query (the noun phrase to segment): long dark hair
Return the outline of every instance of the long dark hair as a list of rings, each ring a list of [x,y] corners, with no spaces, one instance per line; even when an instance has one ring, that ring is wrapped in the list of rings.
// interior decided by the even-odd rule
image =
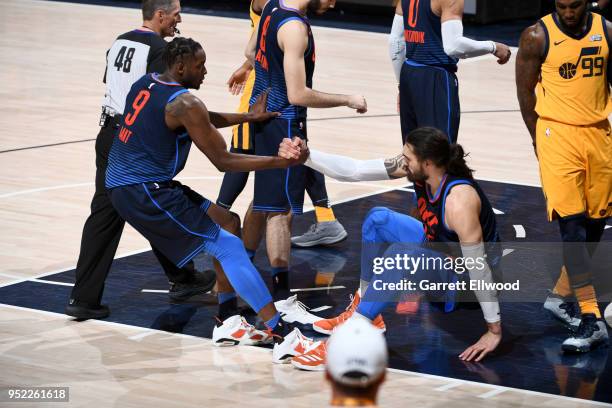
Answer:
[[[406,138],[406,142],[412,147],[415,154],[420,161],[427,160],[431,160],[436,166],[446,168],[447,174],[457,177],[469,178],[473,178],[473,170],[468,167],[465,159],[466,155],[461,145],[454,143],[449,143],[448,138],[444,132],[432,127],[424,127],[411,131]]]

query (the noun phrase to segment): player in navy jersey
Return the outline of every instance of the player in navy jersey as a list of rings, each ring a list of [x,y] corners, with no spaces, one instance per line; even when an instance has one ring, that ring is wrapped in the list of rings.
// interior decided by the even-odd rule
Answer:
[[[397,298],[370,283],[374,276],[369,257],[377,245],[391,244],[384,257],[393,258],[397,254],[407,254],[412,257],[422,256],[433,261],[461,257],[474,260],[478,265],[465,263],[466,274],[456,268],[421,268],[412,275],[415,279],[451,283],[471,280],[493,282],[502,253],[494,212],[486,196],[472,176],[472,170],[466,165],[464,151],[460,145],[449,143],[446,135],[438,129],[424,126],[407,135],[402,154],[388,160],[380,159],[362,161],[343,156],[329,154],[310,149],[310,158],[305,163],[326,175],[342,181],[366,181],[385,180],[406,177],[414,183],[417,203],[414,213],[419,219],[381,207],[374,207],[368,214],[362,225],[362,269],[358,294],[348,310],[337,318],[315,323],[313,328],[323,327],[332,330],[356,313],[372,321],[375,326],[385,329],[380,312]],[[496,291],[477,290],[473,293],[481,306],[488,330],[474,345],[469,347],[460,355],[461,359],[478,361],[496,348],[501,340],[501,322]],[[458,293],[450,290],[437,293],[427,292],[449,312],[455,310]],[[405,276],[405,271],[388,270],[375,278],[384,283],[399,283]],[[287,158],[300,152],[301,141],[285,139],[280,154]],[[303,363],[309,365],[307,356]]]
[[[142,5],[143,22],[142,26],[118,36],[108,51],[106,57],[106,67],[103,80],[106,86],[99,131],[95,144],[96,164],[95,192],[91,202],[91,212],[83,228],[80,251],[75,274],[75,281],[65,313],[78,319],[105,318],[110,314],[109,308],[101,303],[105,282],[115,255],[125,223],[114,209],[107,195],[105,184],[105,176],[110,148],[114,137],[121,121],[127,95],[134,82],[147,73],[165,71],[165,65],[162,58],[166,45],[165,37],[171,37],[178,31],[176,27],[181,21],[179,0],[143,0]],[[215,275],[213,271],[196,271],[194,265],[190,263],[179,269],[153,247],[153,252],[160,263],[171,285],[168,295],[172,301],[182,301],[194,295],[208,292],[215,283]]]
[[[278,114],[265,111],[265,93],[250,113],[234,114],[209,112],[203,102],[189,92],[190,88],[199,89],[206,73],[206,56],[200,44],[191,39],[178,38],[169,43],[164,56],[168,69],[162,74],[148,74],[134,84],[126,100],[126,111],[119,131],[111,149],[106,177],[106,184],[112,204],[120,215],[173,263],[180,267],[202,252],[210,253],[222,266],[217,275],[218,296],[234,291],[247,302],[268,327],[267,331],[257,330],[238,315],[219,323],[212,332],[214,345],[239,344],[257,344],[283,340],[274,346],[273,357],[276,363],[295,355],[309,343],[297,329],[290,333],[281,321],[270,294],[261,277],[249,259],[240,238],[227,232],[212,220],[221,209],[207,199],[193,200],[193,193],[188,195],[173,179],[184,167],[192,141],[220,171],[248,171],[275,168],[285,168],[305,161],[305,153],[298,159],[285,159],[278,156],[259,156],[230,153],[217,127],[231,126],[241,122],[268,120]]]
[[[458,91],[458,81],[456,75],[458,59],[470,58],[488,54],[496,55],[499,64],[507,63],[511,54],[510,50],[506,45],[490,41],[475,41],[463,36],[462,20],[464,7],[464,0],[399,0],[389,39],[391,59],[399,85],[399,104],[403,142],[405,136],[418,127],[433,126],[445,132],[453,143],[457,141],[460,117],[460,105]]]
[[[268,100],[268,110],[281,112],[281,117],[254,126],[256,155],[275,154],[282,139],[286,137],[307,138],[307,108],[323,108],[346,106],[364,114],[367,109],[365,98],[359,95],[337,95],[323,93],[312,89],[315,64],[315,44],[307,14],[311,12],[322,14],[335,5],[335,0],[270,0],[263,9],[254,48],[250,50],[250,57],[253,61],[256,76],[252,100],[266,89],[270,89]],[[324,190],[323,176],[309,171],[303,165],[289,169],[257,171],[255,177],[254,210],[267,213],[266,235],[268,256],[273,270],[275,291],[278,298],[284,298],[288,291],[288,269],[291,240],[290,235],[290,213],[301,214],[305,190],[308,177],[319,177],[318,188]],[[327,197],[323,190],[320,195]]]

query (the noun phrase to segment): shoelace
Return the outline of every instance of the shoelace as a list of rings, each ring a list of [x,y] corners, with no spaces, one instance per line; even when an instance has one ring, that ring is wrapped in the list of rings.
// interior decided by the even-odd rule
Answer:
[[[355,296],[351,294],[350,297],[350,302],[348,306],[346,307],[345,311],[335,318],[333,319],[339,322],[343,322],[347,319],[347,315],[352,313],[356,307],[354,306],[354,302]]]
[[[299,301],[296,299],[294,303],[295,303],[296,307],[302,315],[303,314],[307,315],[311,314],[308,311],[310,308],[300,301]]]
[[[246,321],[244,317],[241,317],[241,326],[246,329],[247,333],[250,335],[255,332],[258,332],[258,330],[252,325]]]

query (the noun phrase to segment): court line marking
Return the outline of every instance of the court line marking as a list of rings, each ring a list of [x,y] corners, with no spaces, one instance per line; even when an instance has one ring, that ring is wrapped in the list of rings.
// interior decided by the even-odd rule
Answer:
[[[526,233],[525,229],[523,225],[513,225],[513,227],[515,231],[515,237],[518,238],[522,238],[520,239],[526,238]]]
[[[8,193],[0,194],[0,199],[42,192],[64,189],[75,188],[95,185],[95,182],[83,182],[79,183],[74,183],[59,185],[36,188],[32,189],[20,190]],[[475,181],[482,181],[532,187],[541,188],[541,186],[532,183],[509,181],[487,178],[479,178]],[[378,184],[366,182],[346,182],[335,180],[330,178],[326,178],[326,182],[336,184],[341,184],[363,186],[381,188],[383,184]],[[197,176],[177,177],[177,181],[186,180],[219,180],[223,179],[223,176],[220,175],[216,176]],[[392,189],[414,192],[414,190],[409,188],[409,186],[403,186],[401,187],[393,187]],[[334,203],[345,202],[336,200]],[[347,200],[356,199],[358,198],[350,198]],[[373,193],[372,195],[379,194],[377,193]]]
[[[5,276],[11,278],[15,278],[16,280],[3,283],[0,283],[0,288],[6,287],[15,284],[17,284],[32,280],[76,269],[76,265],[48,272],[45,272],[25,278],[15,276],[3,273],[0,272],[0,276]],[[390,186],[380,189],[381,185],[375,185],[380,188],[373,192],[361,194],[356,196],[334,201],[334,204],[340,204],[376,195],[395,190],[398,187]],[[151,250],[150,247],[145,247],[134,251],[130,251],[116,256],[114,260],[143,253]],[[198,180],[203,179],[205,180],[214,178],[219,180],[223,176],[195,176],[193,177],[184,177],[180,180]],[[303,212],[306,213],[313,210],[309,209]],[[334,180],[329,180],[333,182],[342,183]],[[95,183],[86,183],[92,185]],[[75,184],[71,184],[70,186],[75,186]],[[42,189],[34,189],[39,191]],[[1,194],[0,198],[4,198]]]
[[[18,280],[12,282],[0,283],[0,288],[29,281],[56,274],[66,272],[71,270],[76,269],[76,264],[72,266],[68,267],[57,270],[44,272],[32,276],[26,277],[19,277],[15,275],[11,275],[1,272],[0,271],[0,276],[10,277]],[[143,253],[148,251],[152,251],[150,247],[140,249],[126,252],[115,256],[114,260],[120,259],[126,257]]]
[[[588,405],[603,406],[610,407],[612,404],[595,401],[585,400],[577,398],[558,395],[497,385],[453,378],[436,375],[389,368],[387,370],[391,372],[406,376],[412,376],[438,380],[446,383],[450,380],[462,384],[494,389],[502,389],[506,391],[513,391],[519,393],[542,396],[547,398],[571,401]],[[87,324],[92,325],[112,326],[124,329],[139,329],[145,332],[157,333],[169,337],[181,337],[193,339],[208,344],[213,347],[211,339],[180,333],[174,333],[156,329],[148,328],[143,328],[126,324],[102,320],[89,320],[77,323],[83,325]],[[0,303],[0,307],[10,309],[37,313],[58,318],[68,318],[64,314],[16,306]],[[248,351],[271,353],[270,350],[259,347],[250,347]],[[142,334],[137,332],[135,335]],[[67,319],[71,321],[74,319]]]
[[[455,381],[442,386],[438,387],[433,390],[438,391],[447,391],[449,390],[460,386],[464,384],[463,383],[458,381]]]
[[[29,150],[39,149],[41,148],[52,147],[90,142],[94,142],[96,138],[91,138],[87,139],[83,139],[53,143],[49,144],[26,146],[18,147],[4,150],[0,150],[0,154]],[[373,119],[380,118],[399,117],[399,114],[395,113],[395,114],[356,115],[332,117],[313,118],[308,120],[310,122],[325,121],[349,119]],[[485,110],[463,111],[461,115],[485,114],[496,113],[515,113],[520,112],[520,110],[512,109],[501,109],[497,110]]]
[[[508,390],[500,389],[495,389],[497,390],[492,390],[488,392],[478,395],[478,398],[488,399],[503,393],[507,391]]]
[[[598,401],[586,400],[578,398],[546,393],[542,392],[504,386],[467,380],[458,379],[430,374],[415,372],[411,371],[388,368],[387,371],[407,376],[413,375],[414,376],[431,379],[439,379],[454,380],[462,385],[480,386],[486,388],[498,389],[504,391],[513,391],[519,393],[534,395],[554,399],[564,400],[591,405],[610,407],[612,404]]]
[[[300,288],[290,289],[291,294],[292,293],[299,292],[306,292],[317,291],[330,290],[345,289],[346,287],[342,285],[338,285],[336,286],[323,287],[305,288]]]
[[[138,341],[142,340],[144,338],[152,335],[156,333],[148,331],[144,331],[144,332],[131,336],[128,337],[129,340]]]
[[[144,293],[169,293],[169,290],[163,290],[145,289],[141,289],[141,292]]]
[[[62,286],[67,286],[72,287],[75,285],[71,283],[69,283],[54,281],[40,279],[34,278],[36,279],[31,279],[31,281],[39,283],[48,284],[50,284]]]
[[[37,188],[17,191],[9,193],[0,194],[0,199],[36,193],[64,189],[77,188],[87,186],[94,186],[96,182],[84,182],[82,183],[74,183]],[[334,184],[339,184],[356,185],[377,188],[386,188],[386,185],[364,182],[345,182],[332,179],[328,179],[326,182]],[[222,180],[223,176],[220,175],[216,176],[197,176],[177,177],[177,180]],[[394,189],[404,188],[406,187],[394,187]],[[336,204],[338,201],[334,201]]]

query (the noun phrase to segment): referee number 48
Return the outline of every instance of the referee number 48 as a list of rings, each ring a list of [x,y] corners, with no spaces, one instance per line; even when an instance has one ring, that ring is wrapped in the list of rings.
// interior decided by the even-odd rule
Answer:
[[[115,60],[114,65],[117,69],[117,72],[121,70],[126,73],[129,73],[131,68],[132,62],[133,57],[135,52],[135,48],[129,48],[129,50],[126,46],[122,46]]]

